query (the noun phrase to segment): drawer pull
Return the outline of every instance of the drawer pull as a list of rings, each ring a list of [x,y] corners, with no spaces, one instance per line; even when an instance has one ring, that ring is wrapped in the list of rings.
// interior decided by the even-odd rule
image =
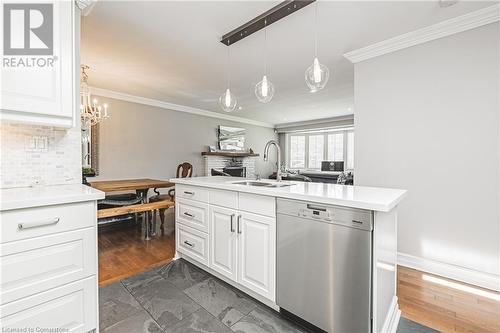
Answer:
[[[234,225],[234,220],[235,214],[231,214],[230,219],[230,230],[231,232],[235,232]]]
[[[194,218],[194,215],[187,212],[184,212],[183,214],[192,218]]]
[[[184,194],[193,195],[194,195],[194,192],[188,191],[184,191]]]
[[[20,223],[18,225],[18,229],[21,230],[38,227],[45,226],[49,225],[56,224],[60,221],[60,218],[59,217],[55,217],[50,219],[32,222],[28,222]]]
[[[189,242],[187,240],[183,242],[185,243],[183,244],[189,245],[187,246],[193,247],[196,245]]]
[[[362,225],[364,222],[362,221],[356,220],[352,220],[352,222],[358,224]]]
[[[240,234],[242,233],[241,226],[241,217],[243,216],[239,215],[238,214],[237,223],[237,233]]]

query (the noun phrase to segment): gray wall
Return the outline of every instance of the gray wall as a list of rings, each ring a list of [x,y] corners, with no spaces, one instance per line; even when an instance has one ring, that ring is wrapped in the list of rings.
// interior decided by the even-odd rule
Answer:
[[[492,274],[500,274],[499,170],[499,58],[499,24],[495,23],[368,60],[355,65],[355,156],[356,184],[409,189],[408,197],[399,205],[398,248],[399,252]]]
[[[100,175],[89,180],[108,180],[126,178],[151,178],[168,179],[175,176],[177,165],[185,161],[190,162],[194,168],[194,176],[203,176],[203,160],[200,152],[206,151],[208,145],[217,146],[217,125],[224,125],[242,127],[247,128],[246,145],[262,155],[255,158],[256,164],[256,172],[267,177],[275,168],[275,159],[273,153],[270,158],[270,162],[264,162],[262,156],[263,151],[266,141],[278,138],[273,129],[233,122],[221,119],[207,117],[102,97],[98,97],[100,103],[108,103],[110,107],[110,118],[101,123],[100,136]]]

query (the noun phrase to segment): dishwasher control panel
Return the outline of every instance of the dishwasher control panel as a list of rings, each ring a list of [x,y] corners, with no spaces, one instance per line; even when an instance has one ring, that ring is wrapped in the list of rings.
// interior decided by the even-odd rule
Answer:
[[[373,222],[373,212],[368,210],[359,209],[339,206],[320,204],[288,199],[284,199],[278,198],[277,203],[277,213],[286,215],[295,216],[306,219],[314,220],[342,225],[359,229],[372,230]]]
[[[333,210],[331,210],[324,208],[319,208],[319,207],[315,209],[307,208],[303,208],[299,209],[298,216],[302,217],[318,219],[327,221],[331,221],[332,220],[334,215]]]

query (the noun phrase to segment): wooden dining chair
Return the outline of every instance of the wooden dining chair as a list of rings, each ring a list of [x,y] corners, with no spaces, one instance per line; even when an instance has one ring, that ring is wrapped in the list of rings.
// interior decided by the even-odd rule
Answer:
[[[185,178],[192,177],[193,171],[193,167],[189,162],[185,162],[178,165],[176,172],[176,178]],[[158,190],[155,187],[154,192],[157,194],[149,198],[149,203],[156,202],[166,200],[171,201],[175,201],[175,189],[170,189],[167,194],[160,194]],[[163,234],[164,231],[165,211],[167,209],[158,209],[160,220],[161,221],[160,228]],[[156,209],[153,213],[153,225],[151,230],[156,231]]]

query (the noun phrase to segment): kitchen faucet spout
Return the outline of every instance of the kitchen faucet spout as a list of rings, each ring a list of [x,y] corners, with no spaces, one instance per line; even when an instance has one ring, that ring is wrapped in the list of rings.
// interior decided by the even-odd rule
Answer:
[[[269,149],[271,145],[272,145],[276,146],[277,156],[277,169],[276,178],[278,182],[282,181],[281,164],[281,150],[279,145],[277,141],[275,140],[271,140],[266,143],[266,145],[264,149],[264,161],[268,161],[269,153]]]

